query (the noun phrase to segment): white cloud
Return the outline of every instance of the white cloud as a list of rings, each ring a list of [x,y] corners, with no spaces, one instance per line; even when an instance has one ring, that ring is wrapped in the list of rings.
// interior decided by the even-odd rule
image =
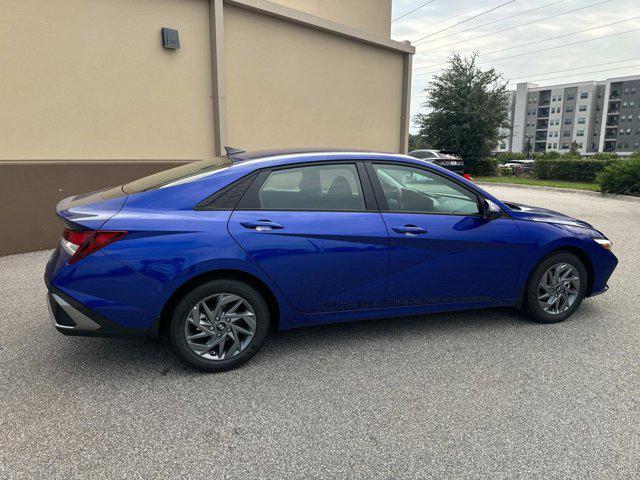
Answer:
[[[532,23],[549,16],[598,3],[604,0],[563,0],[554,5],[559,0],[516,0],[493,11],[472,19],[475,15],[505,3],[510,0],[437,0],[392,24],[392,38],[399,40],[416,40],[427,35],[432,35],[417,44],[413,63],[414,73],[412,85],[412,95],[420,94],[433,76],[427,72],[442,69],[441,65],[454,50],[465,55],[477,51],[481,54],[615,22],[621,23],[489,55],[481,56],[478,60],[485,68],[494,67],[508,79],[517,78],[510,86],[515,88],[515,83],[526,81],[543,85],[592,80],[640,74],[640,30],[607,38],[598,39],[579,45],[565,46],[571,43],[640,28],[640,19],[631,20],[640,15],[640,0],[611,0],[579,11]],[[426,2],[425,0],[393,0],[393,19]],[[613,64],[596,66],[568,72],[546,73],[626,59],[639,59]],[[412,98],[411,115],[424,111],[421,105],[424,98]],[[541,9],[488,25],[483,25],[537,7]],[[526,52],[551,48],[543,52],[502,60],[501,59]],[[525,25],[505,32],[492,33],[521,24]],[[439,33],[433,34],[464,20],[468,21]]]

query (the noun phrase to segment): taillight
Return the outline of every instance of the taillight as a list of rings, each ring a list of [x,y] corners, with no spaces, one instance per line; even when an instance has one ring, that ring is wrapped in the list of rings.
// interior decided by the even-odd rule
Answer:
[[[63,239],[62,246],[68,253],[72,255],[68,262],[70,264],[74,263],[94,252],[124,237],[127,233],[126,231],[76,230],[65,229],[63,233]]]

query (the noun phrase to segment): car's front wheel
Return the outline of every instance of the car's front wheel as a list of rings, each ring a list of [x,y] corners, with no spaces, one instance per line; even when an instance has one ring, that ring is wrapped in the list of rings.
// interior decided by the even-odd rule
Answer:
[[[587,271],[581,260],[576,256],[568,252],[560,252],[545,259],[535,270],[525,292],[524,309],[530,318],[536,321],[544,323],[555,323],[565,320],[577,310],[585,296],[587,287]]]
[[[175,353],[187,364],[202,371],[215,372],[228,370],[238,367],[255,355],[263,343],[269,329],[269,310],[265,301],[258,291],[249,285],[235,280],[220,279],[211,281],[199,286],[184,296],[177,305],[173,312],[169,332],[170,342]]]

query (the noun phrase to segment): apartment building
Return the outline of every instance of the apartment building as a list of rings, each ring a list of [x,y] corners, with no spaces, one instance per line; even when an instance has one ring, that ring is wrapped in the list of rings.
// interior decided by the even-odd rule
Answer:
[[[577,143],[581,154],[588,155],[600,152],[612,152],[622,155],[628,155],[640,149],[640,76],[632,76],[597,81],[590,81],[542,87],[529,83],[519,83],[512,94],[513,104],[510,114],[512,121],[511,133],[503,141],[505,149],[498,146],[497,151],[531,152],[569,151],[573,142]]]
[[[391,0],[3,0],[0,18],[0,130],[0,219],[7,228],[0,231],[0,255],[55,246],[62,229],[54,210],[60,198],[116,185],[170,167],[223,154],[225,145],[248,150],[295,147],[357,148],[405,153],[407,147],[412,45],[391,40]]]

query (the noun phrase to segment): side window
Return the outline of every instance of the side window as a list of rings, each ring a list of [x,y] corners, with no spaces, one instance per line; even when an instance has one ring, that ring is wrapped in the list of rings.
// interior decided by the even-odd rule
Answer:
[[[390,211],[395,212],[408,212],[438,214],[448,214],[471,215],[479,214],[479,210],[476,196],[464,188],[441,176],[413,167],[397,165],[374,164],[374,169],[379,180]]]
[[[259,195],[260,208],[265,209],[290,210],[360,210],[365,211],[365,204],[356,166],[352,164],[338,164],[336,165],[323,165],[299,167],[281,170],[272,171],[259,189]]]

